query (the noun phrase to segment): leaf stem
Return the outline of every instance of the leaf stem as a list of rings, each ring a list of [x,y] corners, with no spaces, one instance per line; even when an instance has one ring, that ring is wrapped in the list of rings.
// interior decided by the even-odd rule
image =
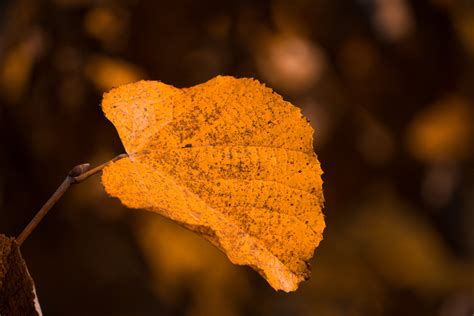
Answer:
[[[127,154],[122,154],[115,157],[109,161],[94,168],[89,171],[90,164],[81,164],[73,167],[62,183],[47,201],[40,209],[34,217],[17,238],[16,241],[20,247],[49,211],[59,200],[72,184],[77,184],[82,182],[101,171],[109,164],[128,156]]]

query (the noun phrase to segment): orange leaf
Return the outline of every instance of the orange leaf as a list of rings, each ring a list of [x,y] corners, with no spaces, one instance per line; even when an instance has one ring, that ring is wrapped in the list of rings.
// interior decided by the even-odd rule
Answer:
[[[205,83],[181,90],[156,81],[142,81],[117,88],[106,94],[102,104],[105,114],[114,124],[129,156],[110,165],[104,171],[102,180],[108,194],[119,198],[128,207],[145,209],[157,212],[200,234],[227,254],[234,264],[249,265],[260,273],[277,290],[292,291],[297,289],[299,282],[309,277],[310,272],[308,263],[320,241],[325,226],[322,211],[323,197],[320,165],[313,151],[312,129],[298,109],[255,80],[219,76]]]

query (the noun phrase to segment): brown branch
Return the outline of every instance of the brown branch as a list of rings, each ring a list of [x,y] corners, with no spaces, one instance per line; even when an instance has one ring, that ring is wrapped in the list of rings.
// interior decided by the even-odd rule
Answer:
[[[41,208],[30,222],[25,228],[16,240],[19,246],[21,245],[41,221],[52,207],[55,205],[72,184],[76,184],[80,183],[84,181],[90,177],[98,173],[109,164],[123,158],[129,156],[126,154],[121,154],[109,161],[90,170],[89,171],[90,164],[82,164],[75,167],[69,172],[67,176],[62,183],[48,200]]]

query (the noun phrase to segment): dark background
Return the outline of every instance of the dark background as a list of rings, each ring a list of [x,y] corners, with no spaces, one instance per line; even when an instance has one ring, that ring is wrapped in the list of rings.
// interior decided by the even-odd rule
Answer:
[[[303,110],[315,129],[315,148],[324,171],[327,229],[312,261],[313,277],[292,294],[273,291],[252,269],[232,265],[224,255],[195,235],[155,214],[123,208],[117,200],[106,197],[98,176],[70,190],[22,246],[45,315],[395,315],[467,316],[474,313],[474,118],[474,1],[445,0],[417,1],[396,0],[188,1],[4,0],[0,2],[0,232],[16,237],[73,166],[84,161],[97,165],[124,151],[113,126],[103,116],[100,106],[102,93],[115,86],[147,77],[183,88],[200,83],[220,74],[258,78]]]

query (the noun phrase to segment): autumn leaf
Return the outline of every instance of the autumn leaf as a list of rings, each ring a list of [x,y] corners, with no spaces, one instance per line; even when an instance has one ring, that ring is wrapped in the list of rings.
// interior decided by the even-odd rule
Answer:
[[[102,106],[105,114],[115,126],[129,156],[110,165],[104,170],[102,180],[107,192],[118,198],[128,207],[145,209],[156,212],[177,222],[206,238],[225,253],[233,263],[252,266],[277,290],[292,291],[297,289],[298,283],[310,276],[308,263],[320,241],[325,225],[322,211],[323,201],[321,168],[313,149],[312,128],[297,108],[255,80],[219,76],[207,82],[190,88],[180,89],[156,81],[142,81],[117,88],[104,95]]]
[[[0,315],[24,315],[26,316],[41,315],[41,311],[37,302],[34,288],[34,284],[28,272],[25,261],[22,257],[18,246],[14,238],[10,238],[0,233]]]

